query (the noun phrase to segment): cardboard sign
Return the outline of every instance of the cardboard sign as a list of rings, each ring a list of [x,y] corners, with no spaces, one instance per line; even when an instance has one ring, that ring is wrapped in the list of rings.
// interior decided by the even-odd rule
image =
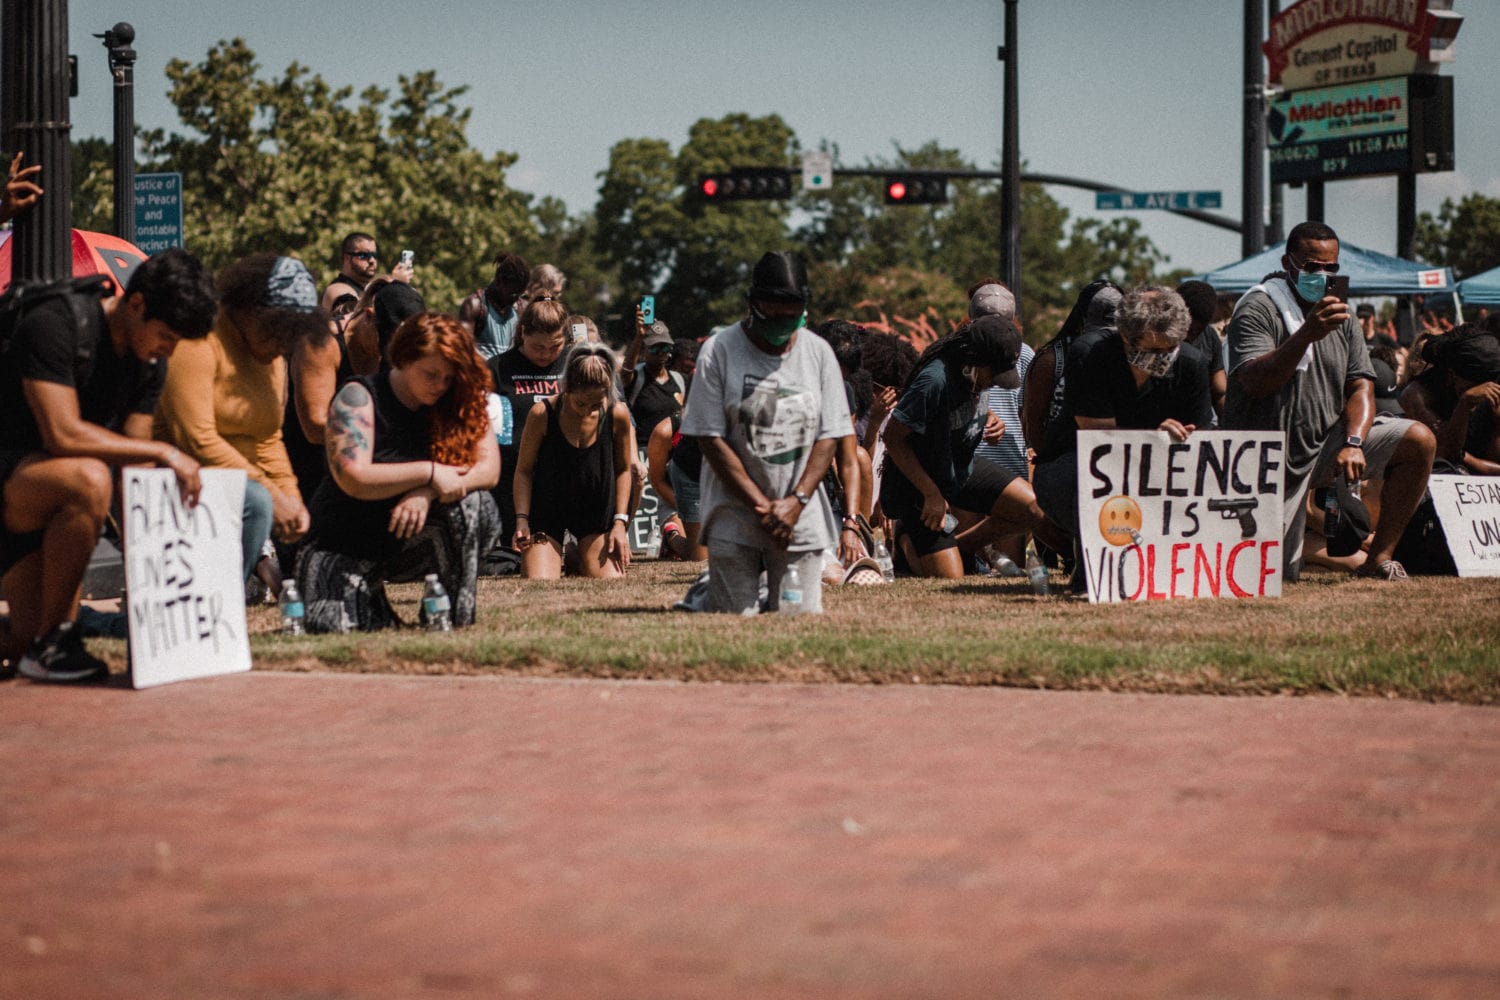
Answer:
[[[1500,577],[1500,478],[1444,475],[1432,475],[1429,480],[1429,487],[1459,577]]]
[[[1091,604],[1183,598],[1280,596],[1282,577],[1282,489],[1284,470],[1284,438],[1280,432],[1196,431],[1183,443],[1173,441],[1164,431],[1079,431],[1078,436],[1078,477],[1080,530]]]
[[[242,470],[202,469],[202,493],[197,507],[187,508],[181,502],[176,478],[170,470],[127,468],[122,475],[129,643],[133,686],[138,689],[182,680],[251,670],[246,623],[242,569],[241,526],[246,477]]]

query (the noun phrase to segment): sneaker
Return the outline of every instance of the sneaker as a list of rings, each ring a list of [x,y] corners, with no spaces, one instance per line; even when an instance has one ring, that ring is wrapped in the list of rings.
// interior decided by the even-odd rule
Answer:
[[[1356,573],[1356,576],[1391,582],[1409,581],[1409,576],[1400,562],[1393,559],[1384,561],[1373,566],[1368,563],[1362,565]]]
[[[36,681],[55,683],[80,683],[104,681],[108,679],[109,671],[106,663],[88,653],[84,647],[81,635],[76,632],[72,622],[63,622],[46,637],[35,640],[16,667],[20,674]]]

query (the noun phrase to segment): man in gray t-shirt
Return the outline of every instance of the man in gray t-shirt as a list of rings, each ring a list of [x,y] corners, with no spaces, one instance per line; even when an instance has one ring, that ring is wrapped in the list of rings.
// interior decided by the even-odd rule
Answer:
[[[1339,272],[1339,241],[1333,230],[1320,222],[1303,222],[1290,231],[1282,261],[1284,272],[1268,278],[1241,298],[1226,331],[1229,373],[1225,411],[1225,426],[1234,429],[1283,430],[1286,434],[1283,561],[1286,580],[1296,580],[1301,566],[1308,489],[1329,484],[1336,474],[1349,481],[1383,478],[1379,522],[1360,573],[1394,581],[1407,578],[1393,552],[1424,493],[1435,450],[1435,438],[1424,425],[1375,413],[1372,370],[1365,341],[1346,301],[1325,293],[1328,277]]]
[[[706,462],[702,475],[702,541],[709,549],[710,609],[748,615],[757,612],[759,572],[767,571],[772,609],[779,607],[782,577],[790,564],[798,566],[805,612],[820,612],[823,552],[838,543],[833,513],[820,484],[834,456],[837,438],[850,433],[851,422],[837,361],[828,343],[804,330],[808,295],[805,268],[793,253],[767,253],[756,266],[749,295],[750,317],[710,338],[701,348],[681,432],[697,438]]]

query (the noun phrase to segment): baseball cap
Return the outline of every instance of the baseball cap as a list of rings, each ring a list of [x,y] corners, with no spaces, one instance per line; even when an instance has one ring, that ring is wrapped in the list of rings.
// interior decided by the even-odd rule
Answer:
[[[1328,555],[1335,557],[1349,556],[1357,552],[1371,531],[1371,519],[1368,510],[1359,498],[1351,493],[1351,484],[1342,475],[1335,473],[1333,487],[1336,493],[1339,505],[1338,517],[1330,523],[1325,523],[1325,535]]]
[[[1015,366],[1020,355],[1022,339],[1020,333],[1009,319],[998,315],[985,315],[976,319],[965,328],[969,343],[965,359],[967,363],[990,367],[995,385],[1000,388],[1011,389],[1019,388],[1020,382]]]
[[[663,345],[672,346],[674,342],[666,324],[657,319],[646,329],[643,340],[643,346],[648,348],[654,345]]]
[[[1016,314],[1014,294],[1002,284],[991,283],[980,286],[971,297],[969,308],[969,317],[975,319],[987,315],[1000,316],[1013,322]]]

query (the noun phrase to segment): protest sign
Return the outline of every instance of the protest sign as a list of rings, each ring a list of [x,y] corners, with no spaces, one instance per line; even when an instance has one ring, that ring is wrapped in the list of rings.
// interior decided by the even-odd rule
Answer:
[[[654,557],[659,553],[661,544],[660,501],[648,477],[645,481],[639,505],[632,518],[628,531],[632,554]],[[646,450],[640,450],[638,455],[641,468],[646,468],[648,462]]]
[[[1079,431],[1077,439],[1080,531],[1091,603],[1160,600],[1175,598],[1280,596],[1282,577],[1282,501],[1284,438],[1280,432],[1197,431],[1185,442],[1175,442],[1163,431]]]
[[[1436,474],[1430,477],[1429,488],[1459,577],[1500,577],[1500,479]]]
[[[128,468],[123,472],[127,602],[132,684],[138,689],[182,680],[250,670],[251,664],[246,627],[241,545],[241,526],[246,477],[240,470],[203,469],[200,501],[191,509],[182,504],[175,475],[167,469]]]

